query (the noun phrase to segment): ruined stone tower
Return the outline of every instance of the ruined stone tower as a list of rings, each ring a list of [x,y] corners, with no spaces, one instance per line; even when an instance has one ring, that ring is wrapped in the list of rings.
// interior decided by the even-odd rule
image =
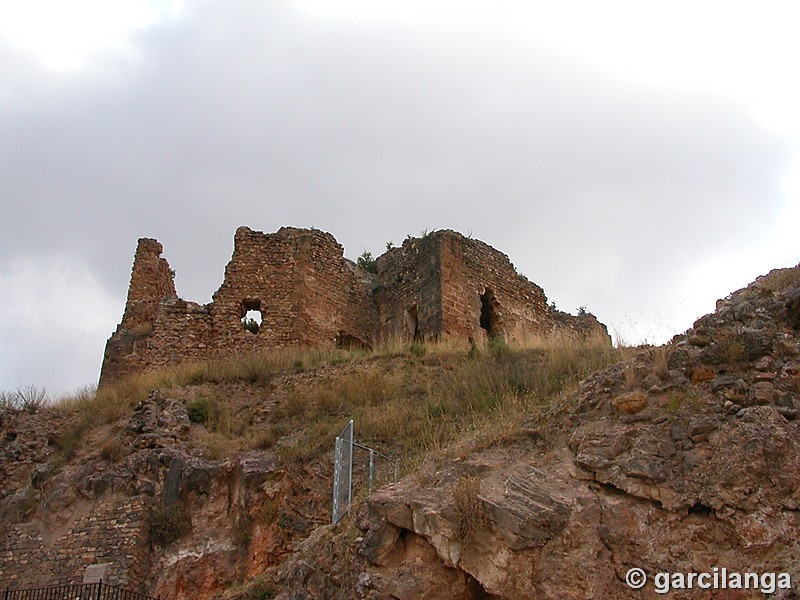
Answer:
[[[285,227],[269,235],[242,226],[235,232],[233,255],[226,268],[224,280],[209,304],[201,305],[178,298],[168,262],[160,257],[163,247],[154,239],[140,238],[136,251],[127,301],[122,321],[107,343],[100,380],[102,385],[139,372],[189,360],[199,360],[286,346],[371,346],[376,342],[396,335],[409,339],[452,339],[464,341],[500,337],[513,342],[531,334],[548,334],[557,329],[578,336],[598,331],[607,336],[605,329],[591,314],[577,317],[549,309],[543,290],[517,273],[507,256],[486,244],[449,230],[436,231],[419,238],[408,238],[401,247],[390,249],[376,260],[377,273],[369,273],[343,257],[343,249],[330,234],[321,231]],[[256,324],[244,322],[253,315]]]

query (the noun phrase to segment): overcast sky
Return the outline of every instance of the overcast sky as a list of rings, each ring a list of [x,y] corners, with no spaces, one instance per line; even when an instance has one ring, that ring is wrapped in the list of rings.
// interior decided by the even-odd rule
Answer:
[[[792,266],[800,260],[796,231],[800,216],[800,84],[797,77],[800,11],[796,2],[577,2],[314,0],[259,1],[79,0],[0,0],[0,391],[34,383],[57,393],[97,381],[105,342],[122,316],[134,249],[139,236],[161,240],[181,297],[205,304],[221,283],[237,225],[270,232],[284,225],[319,228],[333,233],[353,260],[366,248],[376,254],[423,230],[450,228],[483,240],[501,250],[564,311],[586,306],[626,342],[662,341],[687,328],[720,298],[774,267]]]

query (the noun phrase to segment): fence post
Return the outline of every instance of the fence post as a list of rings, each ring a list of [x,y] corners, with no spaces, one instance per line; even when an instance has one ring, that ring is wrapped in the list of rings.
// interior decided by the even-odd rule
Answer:
[[[341,478],[340,473],[342,456],[341,455],[341,444],[342,440],[338,436],[335,440],[334,476],[333,491],[332,523],[336,525],[339,511],[339,487],[341,484]]]
[[[349,464],[348,485],[348,512],[349,514],[352,504],[352,482],[353,462],[354,440],[354,422],[352,418],[349,422],[350,432]]]
[[[372,493],[374,472],[374,450],[370,448],[369,453],[369,463],[368,486],[368,491],[370,495]]]
[[[102,589],[102,579],[100,579],[97,584],[97,591],[96,600],[100,600],[101,599]]]

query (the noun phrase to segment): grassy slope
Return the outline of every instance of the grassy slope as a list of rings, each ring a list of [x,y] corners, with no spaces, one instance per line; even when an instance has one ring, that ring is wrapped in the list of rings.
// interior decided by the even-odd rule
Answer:
[[[330,450],[333,439],[350,417],[356,422],[358,440],[402,459],[408,469],[424,454],[443,450],[466,435],[485,444],[516,433],[545,417],[588,374],[617,360],[617,352],[601,339],[578,342],[567,338],[533,340],[523,348],[512,348],[498,341],[481,348],[462,349],[440,344],[393,344],[373,352],[311,349],[280,349],[241,359],[188,364],[140,376],[95,393],[89,389],[62,400],[57,409],[74,414],[76,425],[61,438],[60,445],[69,455],[89,431],[125,416],[156,387],[185,402],[193,420],[206,425],[195,443],[214,458],[238,451],[275,446],[286,460],[309,461]]]

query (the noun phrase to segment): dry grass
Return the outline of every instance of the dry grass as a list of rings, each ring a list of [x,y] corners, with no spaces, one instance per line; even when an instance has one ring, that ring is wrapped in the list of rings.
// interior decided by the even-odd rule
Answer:
[[[468,350],[468,343],[448,338],[419,341],[410,341],[406,336],[395,335],[379,340],[375,345],[370,355],[379,357],[394,356],[407,356],[438,355]]]
[[[139,336],[147,336],[152,335],[153,331],[153,324],[148,322],[146,323],[141,323],[137,325],[133,328],[133,333]]]
[[[199,448],[203,450],[208,457],[214,460],[219,460],[230,456],[237,449],[231,443],[230,438],[220,433],[212,431],[201,433],[198,443]]]
[[[668,375],[668,363],[673,350],[672,346],[666,344],[659,346],[652,346],[647,349],[647,355],[652,365],[653,373],[662,379],[666,379]]]
[[[454,508],[457,516],[459,529],[458,535],[461,540],[468,538],[470,534],[485,527],[488,521],[488,517],[483,504],[479,497],[480,489],[480,480],[476,477],[461,477],[457,483],[453,491]]]
[[[617,350],[622,366],[626,387],[630,391],[634,390],[637,386],[638,380],[636,369],[635,359],[639,351],[639,348],[623,345],[619,345]]]
[[[113,437],[107,437],[102,443],[100,451],[100,455],[102,459],[108,462],[113,463],[119,462],[125,455],[127,451],[124,445],[117,439]]]
[[[203,383],[243,382],[267,386],[277,374],[290,370],[297,370],[298,361],[308,368],[326,364],[348,362],[357,357],[357,353],[333,349],[326,350],[311,348],[288,348],[274,350],[240,358],[181,364],[143,373],[106,386],[98,390],[94,387],[85,387],[56,401],[53,406],[57,410],[78,414],[88,427],[92,427],[112,422],[130,411],[131,407],[145,400],[153,389],[168,389]]]
[[[290,395],[285,408],[287,418],[297,423],[300,432],[294,445],[283,449],[293,457],[306,460],[330,449],[333,438],[351,416],[357,422],[359,440],[412,461],[423,454],[442,450],[465,435],[481,437],[484,444],[515,436],[523,422],[554,416],[550,409],[554,404],[563,409],[562,399],[586,375],[615,361],[616,353],[612,348],[595,340],[580,342],[566,337],[553,340],[539,339],[539,348],[490,350],[476,352],[444,350],[440,347],[426,352],[425,357],[375,364],[371,372],[336,382],[323,381]]]
[[[780,292],[792,286],[800,284],[800,265],[795,267],[782,269],[774,269],[767,274],[757,279],[758,285],[763,289],[773,292]]]
[[[205,384],[246,384],[270,394],[277,375],[303,377],[302,384],[289,388],[266,422],[254,423],[253,415],[212,391],[209,398],[195,397],[186,406],[204,426],[197,441],[212,457],[221,457],[239,449],[275,447],[288,459],[308,460],[328,452],[335,436],[350,417],[358,422],[358,436],[364,442],[413,462],[424,453],[441,450],[466,434],[481,436],[485,444],[514,434],[524,420],[548,418],[566,395],[584,376],[617,360],[617,352],[601,337],[581,341],[565,336],[531,337],[511,345],[495,342],[473,347],[446,341],[414,346],[403,340],[389,340],[371,353],[334,349],[300,348],[277,349],[243,358],[185,364],[139,375],[97,391],[89,387],[61,400],[56,408],[78,415],[77,433],[68,440],[70,455],[85,431],[120,419],[153,390]],[[309,377],[308,370],[350,362],[352,366],[335,370],[324,369]]]

